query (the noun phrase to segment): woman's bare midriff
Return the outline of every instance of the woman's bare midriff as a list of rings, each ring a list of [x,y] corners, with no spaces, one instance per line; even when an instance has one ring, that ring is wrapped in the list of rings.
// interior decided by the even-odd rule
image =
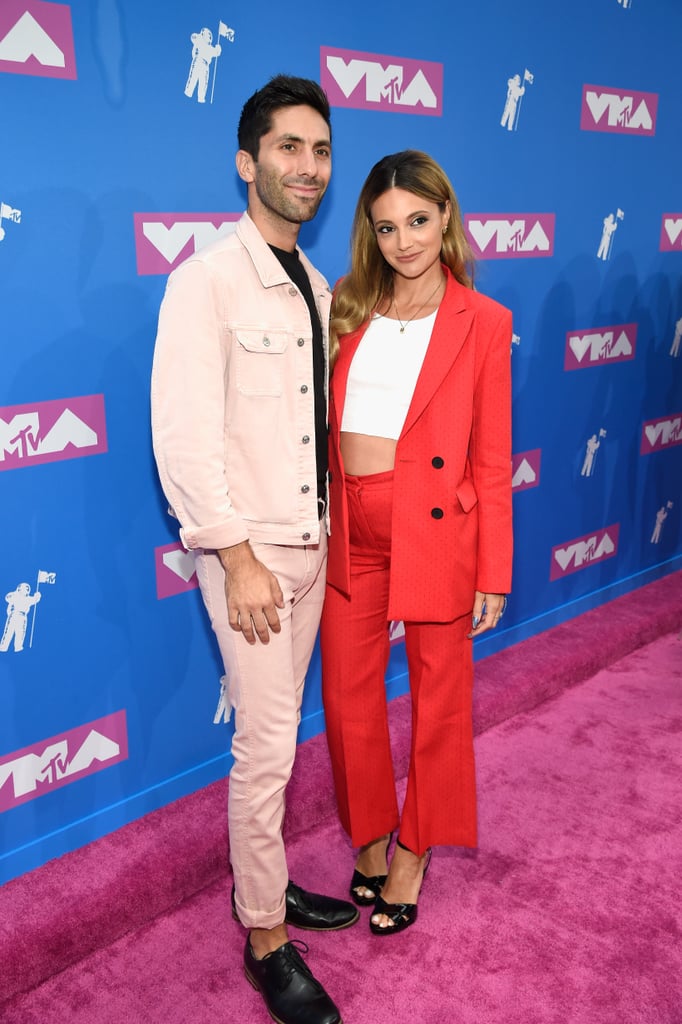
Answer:
[[[390,471],[394,468],[395,456],[397,441],[393,439],[342,431],[340,435],[340,448],[345,472],[351,475],[358,476],[373,474]]]

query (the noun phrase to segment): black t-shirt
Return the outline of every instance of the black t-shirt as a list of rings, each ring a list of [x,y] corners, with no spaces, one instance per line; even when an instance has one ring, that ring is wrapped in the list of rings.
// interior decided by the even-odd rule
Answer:
[[[270,245],[271,249],[292,281],[299,289],[306,301],[310,313],[313,341],[313,377],[315,424],[317,487],[318,497],[324,499],[326,495],[326,481],[328,466],[326,404],[324,381],[325,377],[325,359],[322,329],[311,285],[306,271],[300,261],[298,251],[289,252]]]

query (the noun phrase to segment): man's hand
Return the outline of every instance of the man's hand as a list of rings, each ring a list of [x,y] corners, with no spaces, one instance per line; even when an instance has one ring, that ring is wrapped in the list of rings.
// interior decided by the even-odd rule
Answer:
[[[468,636],[470,638],[475,638],[490,629],[496,627],[506,607],[506,596],[502,594],[485,594],[479,591],[475,591],[475,598],[472,613],[472,629]]]
[[[279,634],[281,627],[277,608],[284,608],[284,597],[276,576],[261,562],[255,556],[248,541],[217,551],[225,572],[225,591],[230,627],[236,631],[241,631],[249,644],[256,644],[256,635],[264,645],[270,641],[270,631]]]

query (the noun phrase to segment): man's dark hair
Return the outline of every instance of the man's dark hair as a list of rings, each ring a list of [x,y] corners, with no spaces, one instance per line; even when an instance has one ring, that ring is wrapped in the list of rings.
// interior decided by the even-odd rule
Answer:
[[[270,131],[272,115],[278,110],[285,107],[304,105],[311,107],[320,114],[328,126],[331,140],[331,116],[329,102],[326,95],[318,83],[308,79],[284,75],[277,75],[249,98],[243,106],[238,125],[238,140],[239,148],[249,153],[255,161],[258,157],[261,137]]]

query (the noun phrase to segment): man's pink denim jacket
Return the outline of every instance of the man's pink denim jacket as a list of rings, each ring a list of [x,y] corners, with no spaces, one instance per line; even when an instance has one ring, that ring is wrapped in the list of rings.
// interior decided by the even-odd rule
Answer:
[[[278,544],[315,544],[321,529],[317,501],[311,323],[308,307],[246,212],[233,233],[198,251],[171,273],[161,307],[152,372],[152,435],[159,476],[172,514],[180,521],[180,537],[186,548],[222,549],[248,539]],[[326,280],[300,252],[316,298],[326,349],[331,294]]]

